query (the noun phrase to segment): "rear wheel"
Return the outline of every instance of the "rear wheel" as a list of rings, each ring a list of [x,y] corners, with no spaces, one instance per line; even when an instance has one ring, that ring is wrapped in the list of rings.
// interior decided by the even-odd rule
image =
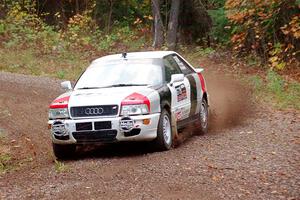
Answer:
[[[199,133],[202,134],[206,134],[208,130],[208,113],[209,115],[207,101],[204,99],[203,98],[200,106],[199,119]]]
[[[171,119],[170,115],[168,111],[164,109],[161,113],[160,119],[159,120],[157,133],[157,137],[154,141],[155,146],[157,151],[163,151],[171,149],[173,141],[172,127],[171,123]]]
[[[68,159],[74,156],[76,149],[76,145],[72,144],[60,145],[62,144],[54,144],[53,142],[52,147],[53,145],[53,150],[54,154],[56,157],[57,158],[62,160],[67,159]]]

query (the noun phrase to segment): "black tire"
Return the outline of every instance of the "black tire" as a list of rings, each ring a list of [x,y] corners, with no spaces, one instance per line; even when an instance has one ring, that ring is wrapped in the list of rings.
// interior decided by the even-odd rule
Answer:
[[[172,148],[173,139],[172,126],[172,121],[170,115],[170,114],[167,110],[163,109],[161,113],[158,125],[157,136],[157,138],[152,142],[154,142],[155,150],[160,151],[164,151],[168,150]],[[165,125],[164,127],[164,123],[166,123]],[[165,132],[168,131],[170,132]]]
[[[52,144],[53,148],[54,155],[55,155],[57,159],[66,160],[64,159],[69,159],[73,157],[74,157],[76,149],[76,145],[72,144],[60,145],[62,144],[53,144],[55,143]]]
[[[198,134],[206,134],[208,131],[208,124],[209,112],[207,102],[203,97],[201,104],[199,115],[199,120],[198,125],[199,123],[199,129],[197,130]]]

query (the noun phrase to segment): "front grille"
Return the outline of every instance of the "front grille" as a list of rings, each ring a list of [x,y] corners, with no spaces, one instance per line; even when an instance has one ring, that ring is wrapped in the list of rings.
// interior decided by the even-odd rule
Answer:
[[[54,135],[55,138],[59,140],[69,140],[69,135],[57,136],[59,135]]]
[[[91,130],[92,130],[92,123],[90,122],[85,122],[83,123],[76,123],[76,131]]]
[[[98,106],[91,106],[75,107],[71,107],[70,111],[72,117],[86,117],[105,116],[113,116],[118,114],[118,105],[100,105]]]
[[[95,122],[94,124],[95,130],[110,129],[111,129],[112,125],[111,126],[111,121],[102,121],[100,122]]]
[[[124,132],[124,136],[126,137],[138,135],[141,131],[141,129],[139,128],[136,128],[132,129],[132,130],[128,132]]]
[[[78,143],[88,143],[105,142],[112,142],[116,140],[117,132],[117,130],[103,130],[99,131],[90,131],[78,132],[74,132],[72,133],[74,138],[76,139]]]

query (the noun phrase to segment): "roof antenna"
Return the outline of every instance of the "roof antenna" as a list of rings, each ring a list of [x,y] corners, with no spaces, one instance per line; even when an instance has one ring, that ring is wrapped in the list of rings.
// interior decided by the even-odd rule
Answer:
[[[123,58],[126,58],[127,54],[126,52],[123,52],[122,55]]]

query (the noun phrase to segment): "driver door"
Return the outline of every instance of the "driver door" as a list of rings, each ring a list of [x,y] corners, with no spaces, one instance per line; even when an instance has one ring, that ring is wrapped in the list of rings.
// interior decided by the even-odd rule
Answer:
[[[190,84],[187,78],[185,77],[184,76],[184,80],[179,82],[176,82],[172,84],[168,84],[169,89],[171,92],[171,110],[175,115],[176,121],[179,122],[183,120],[188,118],[189,116],[191,104],[190,99]],[[164,58],[165,74],[165,79],[167,83],[170,83],[172,74],[182,74],[182,72],[176,63],[172,56],[168,56]]]

